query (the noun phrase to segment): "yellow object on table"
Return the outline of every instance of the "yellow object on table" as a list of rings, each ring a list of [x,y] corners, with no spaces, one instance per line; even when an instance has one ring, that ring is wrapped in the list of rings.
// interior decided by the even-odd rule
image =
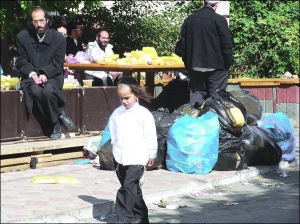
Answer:
[[[154,47],[143,47],[142,50],[144,53],[151,55],[151,58],[155,60],[156,59],[158,58],[158,55]]]
[[[5,90],[14,90],[19,89],[20,84],[21,80],[17,77],[10,78],[12,77],[9,76],[1,75],[1,84]]]

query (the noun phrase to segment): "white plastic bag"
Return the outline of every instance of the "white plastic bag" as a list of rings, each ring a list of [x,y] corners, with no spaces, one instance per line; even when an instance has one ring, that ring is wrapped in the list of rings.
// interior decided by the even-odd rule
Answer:
[[[290,162],[294,160],[296,156],[296,150],[295,152],[296,144],[296,135],[287,115],[281,112],[275,112],[277,113],[272,113],[262,117],[261,122],[262,120],[262,127],[269,129],[274,135],[275,139],[282,151],[282,160]]]
[[[99,136],[94,137],[87,141],[84,147],[83,148],[86,153],[88,156],[90,160],[92,160],[96,159],[97,155],[100,150],[101,146],[100,148],[101,135],[97,135]]]

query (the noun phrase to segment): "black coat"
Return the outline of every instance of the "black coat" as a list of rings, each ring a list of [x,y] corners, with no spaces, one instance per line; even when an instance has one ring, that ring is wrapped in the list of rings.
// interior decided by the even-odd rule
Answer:
[[[65,56],[66,48],[66,38],[55,30],[48,28],[43,42],[39,43],[36,32],[30,29],[28,30],[24,30],[19,33],[16,40],[17,44],[17,53],[15,65],[22,78],[21,87],[25,92],[27,112],[31,114],[32,108],[32,99],[28,94],[27,89],[28,85],[35,83],[30,77],[29,79],[29,74],[33,71],[39,74],[44,74],[47,76],[48,82],[52,84],[56,90],[56,91],[61,102],[65,103],[65,97],[62,90],[63,85],[64,81],[63,68]]]
[[[189,69],[196,67],[228,70],[232,64],[232,44],[229,27],[226,18],[218,14],[209,6],[205,6],[199,11],[194,13],[186,18],[181,29],[181,39],[177,44],[177,48],[175,52],[180,52],[186,68]]]
[[[67,55],[71,54],[75,56],[78,51],[83,51],[82,42],[79,40],[77,40],[77,47],[76,45],[73,38],[72,37],[68,35],[67,38],[66,54]]]

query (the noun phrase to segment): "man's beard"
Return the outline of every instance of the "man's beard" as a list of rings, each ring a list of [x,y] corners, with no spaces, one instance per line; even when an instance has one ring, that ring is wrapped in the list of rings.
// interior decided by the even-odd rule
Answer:
[[[104,44],[98,42],[98,44],[101,50],[102,49],[104,52],[105,50],[106,46],[107,48],[107,43],[106,45],[102,45]]]
[[[39,30],[37,29],[36,31],[39,36],[43,36],[45,34],[48,27],[47,23],[43,30]]]

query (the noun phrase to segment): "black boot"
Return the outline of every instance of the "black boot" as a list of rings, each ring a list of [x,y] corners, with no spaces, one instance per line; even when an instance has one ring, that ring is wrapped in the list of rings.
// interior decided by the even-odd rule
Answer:
[[[50,137],[50,139],[59,139],[61,136],[61,127],[58,121],[54,126],[54,128],[53,132]]]
[[[60,123],[64,129],[68,132],[74,128],[74,125],[72,121],[69,117],[68,118],[63,110],[59,116],[59,119]]]

